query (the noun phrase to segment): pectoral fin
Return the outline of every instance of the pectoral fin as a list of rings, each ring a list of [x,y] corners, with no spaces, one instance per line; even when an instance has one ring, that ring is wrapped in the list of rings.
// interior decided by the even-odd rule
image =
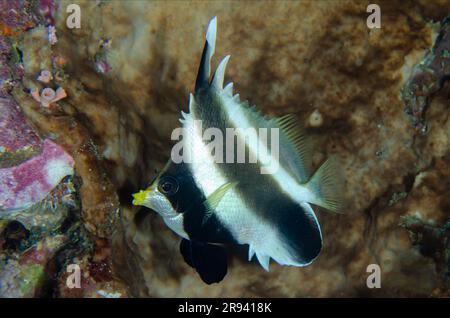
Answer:
[[[202,222],[202,226],[207,222],[212,215],[214,211],[214,210],[218,205],[226,193],[235,186],[237,185],[237,182],[229,182],[231,183],[226,183],[221,186],[208,196],[209,197],[205,200],[204,204],[206,208],[205,215]]]

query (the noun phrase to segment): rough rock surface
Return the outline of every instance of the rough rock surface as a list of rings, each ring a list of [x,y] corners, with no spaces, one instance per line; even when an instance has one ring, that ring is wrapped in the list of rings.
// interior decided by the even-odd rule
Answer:
[[[43,142],[42,153],[23,163],[14,167],[0,169],[0,210],[4,210],[23,209],[41,201],[56,187],[65,176],[73,174],[73,168],[74,160],[59,146],[48,139]]]
[[[52,135],[75,159],[75,172],[82,180],[80,191],[83,224],[91,234],[112,240],[113,272],[127,285],[132,296],[311,296],[444,296],[449,294],[449,256],[448,223],[450,212],[450,153],[449,84],[445,82],[429,96],[426,114],[427,130],[422,135],[411,124],[408,112],[408,95],[402,94],[414,80],[416,66],[427,56],[443,26],[439,23],[450,13],[448,1],[425,2],[381,1],[382,28],[369,30],[366,25],[366,7],[369,2],[343,1],[185,2],[81,2],[82,28],[69,30],[65,24],[67,0],[58,4],[54,18],[59,42],[52,46],[47,43],[45,28],[39,27],[27,31],[20,40],[24,72],[22,87],[13,88],[13,96],[43,136]],[[178,239],[153,212],[130,207],[130,194],[148,183],[170,154],[170,134],[179,124],[180,109],[186,111],[189,92],[193,90],[207,23],[216,14],[218,18],[218,34],[215,63],[226,54],[232,54],[225,80],[233,80],[235,91],[268,116],[295,113],[313,139],[315,147],[314,165],[333,153],[340,157],[345,178],[345,215],[335,215],[318,211],[325,242],[323,251],[315,263],[305,268],[282,267],[272,263],[270,273],[266,273],[255,263],[247,263],[245,250],[233,250],[228,277],[219,285],[205,286],[178,253]],[[25,92],[40,85],[35,78],[44,67],[58,74],[54,84],[65,88],[68,97],[49,109],[43,109]],[[379,264],[382,270],[382,289],[367,289],[367,265]],[[120,207],[120,221],[114,222]],[[62,289],[59,295],[69,295]]]
[[[37,134],[29,126],[24,115],[21,111],[19,105],[11,98],[0,98],[0,168],[5,168],[26,159],[28,159],[40,149],[40,140]]]

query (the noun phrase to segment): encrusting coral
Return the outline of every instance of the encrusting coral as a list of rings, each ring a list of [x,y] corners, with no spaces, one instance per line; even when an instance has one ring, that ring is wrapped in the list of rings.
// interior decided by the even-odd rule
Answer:
[[[56,187],[65,176],[73,174],[73,169],[74,161],[62,148],[47,138],[43,143],[42,152],[38,155],[25,162],[13,167],[0,169],[0,213],[7,213],[8,210],[15,210],[24,209],[44,199],[52,189]]]

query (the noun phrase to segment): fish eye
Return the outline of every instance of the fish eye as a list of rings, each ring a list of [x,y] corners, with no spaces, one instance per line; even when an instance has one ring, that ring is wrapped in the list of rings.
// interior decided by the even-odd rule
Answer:
[[[172,195],[178,192],[179,186],[178,181],[173,177],[169,176],[165,176],[160,179],[158,186],[158,190],[162,193],[166,195]]]

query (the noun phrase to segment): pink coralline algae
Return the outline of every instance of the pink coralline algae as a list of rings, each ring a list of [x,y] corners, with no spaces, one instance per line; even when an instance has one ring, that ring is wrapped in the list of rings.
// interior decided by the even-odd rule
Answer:
[[[20,59],[21,59],[18,49],[16,45],[9,45],[5,37],[0,35],[0,97],[7,97],[22,78],[24,74],[24,69]]]
[[[20,109],[19,105],[11,98],[0,98],[0,160],[2,157],[2,153],[14,153],[18,151],[28,149],[33,150],[39,148],[41,141],[37,134],[31,129],[26,121],[24,116]]]
[[[9,46],[6,41],[5,37],[4,37],[0,35],[0,96],[2,97],[7,96],[12,86],[11,75],[10,70],[7,64],[8,57],[10,53],[10,49]]]
[[[54,189],[65,176],[73,174],[74,159],[64,151],[64,149],[47,138],[43,144],[43,148],[42,153],[17,166],[8,168],[0,169],[0,216],[2,211],[12,211],[25,209],[42,200]]]
[[[39,10],[42,15],[45,19],[47,23],[52,24],[54,23],[54,17],[56,9],[56,8],[55,4],[53,0],[40,0],[39,3]]]
[[[3,28],[2,33],[6,35],[14,35],[19,32],[27,30],[31,28],[38,22],[37,18],[33,12],[33,1],[6,1],[0,1],[0,20],[3,24]]]

